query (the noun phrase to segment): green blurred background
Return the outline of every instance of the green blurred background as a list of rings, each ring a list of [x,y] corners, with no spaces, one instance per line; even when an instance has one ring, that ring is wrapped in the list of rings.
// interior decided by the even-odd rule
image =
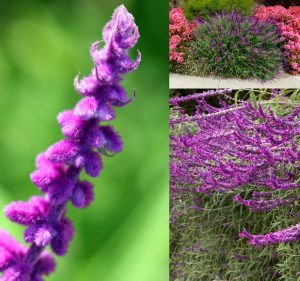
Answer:
[[[112,158],[104,159],[105,168],[99,178],[94,180],[96,197],[91,207],[82,211],[69,206],[69,216],[76,226],[76,234],[66,258],[57,258],[57,271],[46,280],[137,281],[168,281],[168,58],[168,2],[159,0],[146,1],[136,0],[127,1],[81,0],[53,0],[8,1],[0,0],[0,145],[0,204],[1,208],[13,200],[25,200],[30,196],[38,193],[38,189],[30,182],[29,175],[34,169],[34,159],[37,154],[62,137],[56,118],[58,112],[73,107],[79,98],[72,85],[74,76],[80,72],[81,76],[88,74],[92,66],[89,54],[90,44],[100,38],[102,27],[109,20],[114,9],[118,4],[124,3],[129,11],[134,14],[141,36],[137,47],[142,53],[142,63],[137,72],[127,75],[123,84],[130,94],[136,89],[137,97],[128,107],[117,109],[117,118],[114,125],[124,140],[124,151]],[[23,228],[11,223],[0,213],[0,227],[8,230],[21,241]],[[137,55],[134,49],[132,56]]]

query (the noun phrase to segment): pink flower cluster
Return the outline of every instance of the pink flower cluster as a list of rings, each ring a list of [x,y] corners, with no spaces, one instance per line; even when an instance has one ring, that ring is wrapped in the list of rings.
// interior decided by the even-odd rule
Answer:
[[[169,12],[169,61],[174,61],[178,63],[183,63],[184,59],[184,49],[181,43],[191,40],[193,36],[193,30],[197,24],[195,22],[191,23],[185,18],[183,8],[171,8]]]
[[[279,29],[281,35],[285,41],[285,44],[283,48],[288,70],[291,74],[295,75],[300,72],[300,6],[293,6],[287,9],[279,5],[267,7],[261,6],[256,9],[255,13],[255,17],[261,20],[264,20],[268,18],[274,20]]]

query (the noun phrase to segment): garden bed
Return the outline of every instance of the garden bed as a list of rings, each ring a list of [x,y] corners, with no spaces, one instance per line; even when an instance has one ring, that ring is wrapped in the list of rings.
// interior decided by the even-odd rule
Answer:
[[[256,3],[252,0],[236,1],[234,5],[229,1],[210,1],[185,0],[182,6],[170,9],[169,42],[170,53],[169,57],[170,65],[170,72],[202,77],[211,76],[225,78],[238,78],[248,80],[270,81],[280,77],[285,73],[297,76],[300,72],[300,6],[294,6],[284,7],[280,5],[266,6]],[[273,5],[281,1],[268,1]],[[295,2],[288,1],[291,5]]]

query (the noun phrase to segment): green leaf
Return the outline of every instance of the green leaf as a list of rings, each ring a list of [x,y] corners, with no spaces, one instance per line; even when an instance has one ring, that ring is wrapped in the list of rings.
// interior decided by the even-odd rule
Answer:
[[[256,97],[253,91],[251,91],[250,94],[250,98],[255,109],[257,110],[258,108]]]

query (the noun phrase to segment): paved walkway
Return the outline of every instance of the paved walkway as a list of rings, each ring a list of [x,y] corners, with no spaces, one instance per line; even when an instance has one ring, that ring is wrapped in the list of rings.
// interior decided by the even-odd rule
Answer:
[[[300,88],[300,75],[294,76],[288,74],[284,74],[281,78],[274,80],[270,82],[266,82],[262,83],[254,80],[229,79],[206,77],[202,77],[192,76],[170,73],[169,80],[171,90],[172,89],[193,89],[200,88],[198,89],[207,88],[230,88],[234,89],[249,88]]]

